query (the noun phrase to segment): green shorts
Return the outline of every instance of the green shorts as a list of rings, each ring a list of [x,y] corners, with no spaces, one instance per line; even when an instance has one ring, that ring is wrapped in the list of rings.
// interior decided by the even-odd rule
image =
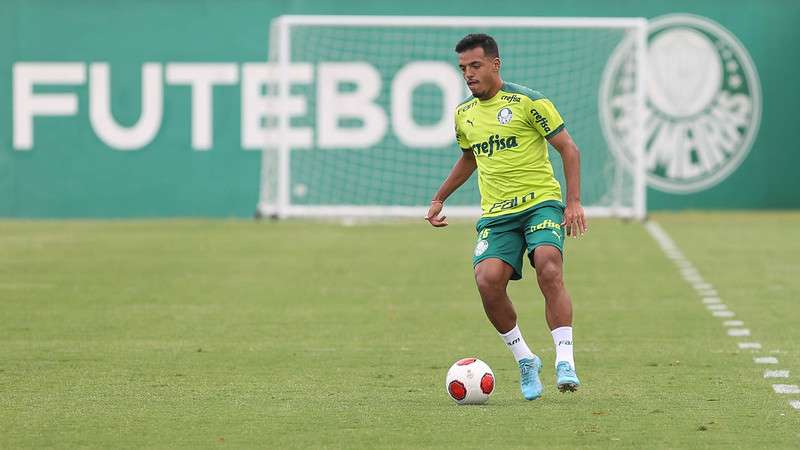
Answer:
[[[497,258],[507,263],[513,268],[514,272],[511,279],[518,280],[522,278],[523,256],[526,252],[530,256],[535,248],[544,245],[556,247],[563,255],[564,235],[561,224],[563,219],[564,205],[559,201],[546,201],[522,212],[494,217],[482,218],[477,221],[476,228],[478,238],[473,257],[473,267],[483,260],[489,258]]]

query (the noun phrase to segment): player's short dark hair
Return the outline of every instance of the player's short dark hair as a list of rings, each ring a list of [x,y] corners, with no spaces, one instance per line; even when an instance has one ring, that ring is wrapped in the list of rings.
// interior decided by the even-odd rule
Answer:
[[[479,47],[483,48],[485,55],[491,57],[499,57],[499,50],[496,41],[489,35],[482,33],[476,33],[467,35],[459,41],[455,48],[455,53],[461,53],[474,48]]]

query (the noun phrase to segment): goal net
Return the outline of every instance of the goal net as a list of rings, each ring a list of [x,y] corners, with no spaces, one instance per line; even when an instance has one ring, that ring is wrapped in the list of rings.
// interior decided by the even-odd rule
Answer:
[[[270,33],[270,66],[275,76],[263,87],[271,106],[264,114],[264,145],[258,213],[264,216],[424,216],[430,200],[462,152],[455,143],[453,116],[455,106],[470,95],[460,74],[454,46],[466,34],[485,31],[499,42],[502,79],[540,91],[557,106],[581,151],[582,203],[590,216],[643,217],[646,211],[642,132],[644,114],[629,114],[632,107],[644,112],[644,67],[646,20],[638,18],[524,18],[369,16],[282,16],[272,21]],[[632,120],[623,131],[632,146],[627,152],[634,160],[618,161],[602,133],[601,113],[618,114],[623,106]],[[480,216],[477,173],[445,202],[447,216]],[[605,104],[600,94],[607,63],[624,56],[627,85],[613,87],[624,91],[612,98],[625,99],[625,105]],[[550,161],[566,193],[560,154],[550,147]]]

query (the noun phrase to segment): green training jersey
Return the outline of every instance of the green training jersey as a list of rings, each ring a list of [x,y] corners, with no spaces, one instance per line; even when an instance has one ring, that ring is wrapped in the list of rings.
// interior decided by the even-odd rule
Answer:
[[[462,150],[473,152],[477,160],[479,190],[481,195],[482,217],[493,217],[522,211],[542,202],[550,200],[562,201],[560,183],[556,180],[548,155],[547,140],[561,131],[564,127],[563,119],[552,103],[539,92],[511,83],[504,83],[498,93],[490,99],[482,101],[472,96],[458,106],[455,113],[455,125],[457,141]]]

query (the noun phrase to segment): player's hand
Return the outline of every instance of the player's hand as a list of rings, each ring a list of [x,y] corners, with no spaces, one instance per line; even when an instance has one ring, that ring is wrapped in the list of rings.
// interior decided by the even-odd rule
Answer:
[[[430,222],[432,226],[437,227],[444,227],[448,225],[446,220],[446,216],[442,215],[440,218],[439,215],[443,207],[443,202],[437,201],[432,201],[429,210],[424,219]]]
[[[564,219],[561,225],[564,227],[567,236],[571,236],[575,238],[583,236],[588,230],[587,222],[585,216],[584,210],[579,201],[568,201],[564,213]]]

